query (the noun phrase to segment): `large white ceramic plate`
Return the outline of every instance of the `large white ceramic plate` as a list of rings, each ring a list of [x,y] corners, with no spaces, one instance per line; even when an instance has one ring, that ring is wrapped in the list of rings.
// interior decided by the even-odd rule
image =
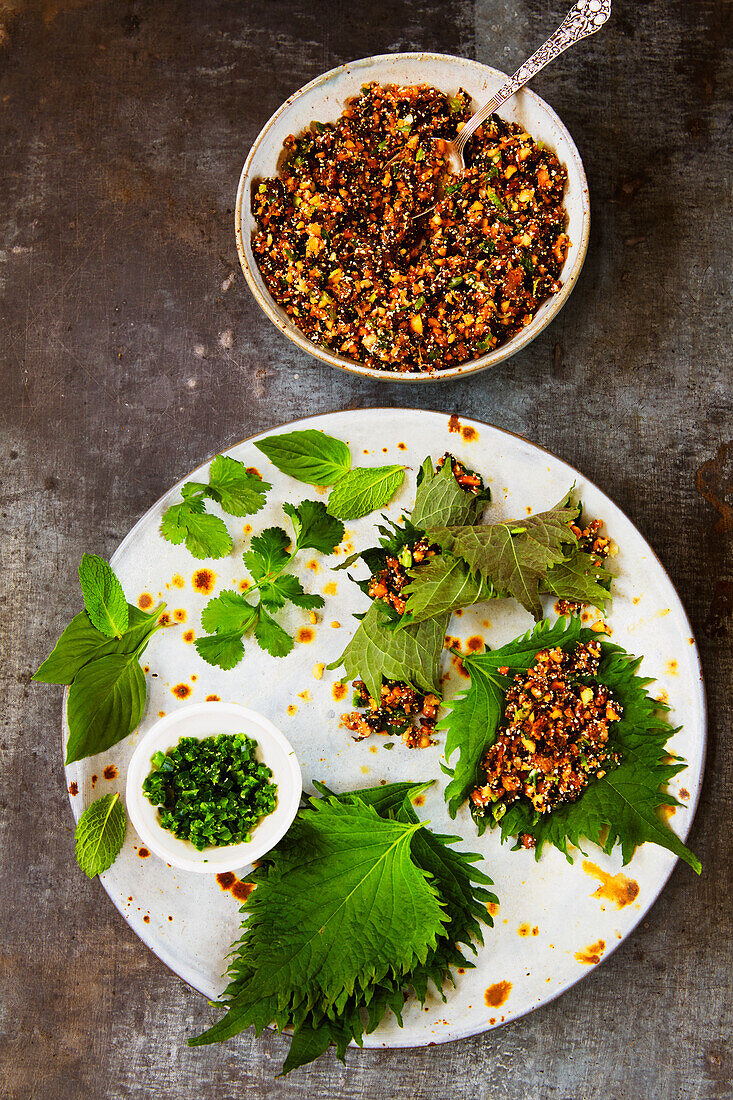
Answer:
[[[100,793],[124,790],[126,768],[136,742],[160,714],[187,705],[172,690],[185,684],[194,702],[212,695],[259,710],[283,730],[298,754],[307,791],[312,779],[321,779],[338,791],[393,780],[436,780],[419,810],[436,830],[461,833],[465,848],[482,852],[501,903],[473,969],[461,974],[445,1005],[434,997],[423,1007],[407,1004],[402,1030],[390,1016],[366,1042],[371,1046],[406,1046],[440,1042],[474,1034],[539,1007],[585,976],[631,932],[661,891],[675,864],[674,856],[654,845],[642,845],[616,885],[638,884],[638,896],[622,907],[596,893],[602,876],[622,873],[620,853],[607,857],[590,843],[571,866],[556,850],[548,850],[537,863],[531,851],[510,851],[491,831],[479,840],[466,808],[452,823],[443,804],[442,743],[428,750],[409,750],[399,741],[387,752],[382,736],[355,743],[338,721],[349,701],[338,699],[337,674],[327,671],[317,680],[313,667],[338,658],[356,626],[351,614],[365,609],[366,599],[344,573],[330,570],[340,559],[305,555],[299,570],[306,589],[324,594],[326,604],[315,626],[296,608],[284,625],[307,628],[289,656],[277,662],[249,641],[243,663],[228,673],[206,666],[186,637],[200,632],[200,612],[210,596],[195,589],[193,579],[205,565],[160,538],[157,528],[164,509],[179,497],[176,486],[137,523],[111,559],[131,603],[146,595],[166,600],[175,625],[154,637],[142,660],[148,670],[148,707],[138,732],[111,750],[66,769],[75,816]],[[608,618],[613,640],[643,657],[643,673],[656,679],[655,692],[672,706],[671,722],[682,727],[670,744],[689,764],[671,785],[681,803],[670,824],[684,838],[690,827],[700,789],[705,747],[705,703],[697,650],[684,609],[665,571],[637,529],[601,491],[565,463],[523,439],[481,423],[421,410],[372,409],[334,413],[296,422],[290,428],[318,427],[349,442],[356,463],[406,462],[410,467],[403,487],[387,511],[394,518],[413,504],[416,472],[426,453],[436,458],[447,450],[484,474],[492,490],[491,517],[512,518],[553,505],[574,482],[589,515],[602,518],[619,546],[614,604]],[[142,940],[174,971],[208,998],[218,997],[225,985],[225,959],[240,927],[239,903],[212,878],[178,871],[141,851],[141,841],[130,827],[122,853],[101,880],[112,901]],[[236,543],[232,555],[211,565],[214,594],[247,576],[240,556],[251,531],[286,522],[280,503],[318,494],[275,471],[249,439],[226,452],[259,470],[274,485],[265,508],[249,521],[225,517]],[[450,633],[464,639],[480,635],[491,648],[506,642],[533,625],[529,615],[511,601],[496,601],[453,618]],[[373,516],[349,525],[342,554],[375,543]],[[460,677],[445,654],[448,697],[459,688]],[[189,476],[206,481],[207,463]]]

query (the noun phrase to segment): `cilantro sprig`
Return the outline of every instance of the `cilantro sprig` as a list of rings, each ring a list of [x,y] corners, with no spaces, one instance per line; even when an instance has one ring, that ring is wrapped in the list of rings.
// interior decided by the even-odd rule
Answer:
[[[299,552],[308,548],[330,555],[344,536],[343,523],[328,514],[322,502],[306,500],[297,506],[285,503],[283,509],[292,522],[294,534],[292,538],[282,528],[272,527],[253,537],[243,559],[254,581],[243,593],[228,588],[209,601],[202,613],[202,625],[207,634],[194,641],[197,651],[206,662],[226,670],[235,667],[244,656],[244,636],[252,634],[260,647],[275,657],[284,657],[293,650],[294,640],[272,615],[289,603],[309,611],[324,607],[323,597],[306,593],[299,578],[290,571],[290,567]],[[253,602],[256,593],[259,600]]]
[[[675,731],[664,716],[669,708],[650,697],[646,689],[651,679],[637,675],[641,661],[610,642],[601,639],[601,662],[594,681],[607,687],[622,709],[622,718],[614,724],[606,747],[621,761],[615,766],[607,764],[604,776],[592,778],[576,802],[564,803],[541,815],[526,799],[517,799],[498,820],[502,841],[525,834],[534,838],[538,860],[545,844],[555,845],[572,862],[568,844],[580,848],[584,837],[609,852],[620,842],[624,863],[628,863],[638,845],[650,841],[668,849],[700,873],[701,863],[658,815],[659,807],[680,804],[666,791],[667,782],[687,765],[668,756],[666,743]],[[462,656],[463,664],[471,679],[470,687],[451,701],[449,713],[438,725],[447,731],[445,754],[448,761],[458,754],[449,771],[451,779],[444,794],[452,817],[478,782],[482,757],[495,741],[503,715],[505,696],[514,674],[532,667],[538,651],[557,646],[565,650],[598,637],[575,617],[554,622],[543,620],[527,634],[489,653]],[[480,832],[495,823],[492,817],[474,814]]]
[[[182,501],[169,507],[161,519],[160,532],[164,539],[176,545],[184,543],[189,552],[197,559],[224,557],[231,552],[233,543],[225,523],[221,518],[205,511],[206,499],[216,502],[225,513],[238,517],[254,514],[264,506],[266,494],[271,486],[239,461],[227,456],[218,455],[212,460],[209,471],[209,483],[187,482],[181,488]]]
[[[327,509],[330,515],[346,520],[358,519],[387,504],[403,484],[405,467],[399,464],[374,467],[352,467],[352,456],[347,443],[312,428],[265,438],[254,445],[282,472],[301,482],[316,486],[333,486]]]
[[[364,1033],[372,1032],[390,1009],[400,1024],[406,990],[412,989],[423,1004],[431,982],[441,996],[454,967],[472,967],[458,946],[482,942],[482,924],[492,925],[486,904],[498,900],[488,888],[492,881],[475,866],[480,856],[452,849],[457,838],[432,833],[418,819],[410,799],[429,784],[398,783],[335,796],[319,783],[320,798],[312,797],[299,812],[287,836],[248,877],[257,886],[245,904],[242,937],[232,950],[229,985],[224,995],[226,1015],[208,1031],[188,1043],[198,1045],[226,1040],[252,1025],[258,1033],[269,1024],[294,1030],[283,1073],[314,1060],[333,1043],[341,1060],[350,1041],[362,1045]]]
[[[67,718],[69,729],[66,756],[67,764],[108,749],[132,732],[142,719],[148,686],[138,661],[154,633],[162,627],[160,617],[166,606],[164,602],[147,614],[125,601],[122,587],[107,562],[97,556],[84,554],[78,569],[84,597],[85,610],[77,614],[62,634],[52,652],[33,676],[34,681],[68,685]]]

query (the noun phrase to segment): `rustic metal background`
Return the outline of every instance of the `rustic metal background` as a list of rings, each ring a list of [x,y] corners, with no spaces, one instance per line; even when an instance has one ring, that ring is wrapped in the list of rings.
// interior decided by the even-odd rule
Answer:
[[[158,1097],[412,1098],[704,1098],[731,1097],[730,920],[733,632],[733,454],[730,267],[730,7],[722,0],[616,0],[611,23],[534,82],[570,128],[588,168],[594,218],[589,257],[577,288],[560,317],[525,353],[473,381],[432,388],[372,386],[319,365],[284,341],[256,307],[237,268],[231,209],[241,163],[261,124],[292,90],[336,63],[372,53],[425,48],[472,56],[511,71],[560,20],[568,0],[378,0],[323,3],[316,0],[0,0],[0,354],[2,358],[2,663],[4,690],[0,739],[0,1097],[57,1100]],[[702,647],[710,706],[709,770],[691,842],[705,864],[700,881],[682,865],[640,929],[606,963],[554,1004],[491,1035],[429,1050],[351,1053],[345,1068],[330,1056],[282,1081],[272,1081],[286,1041],[248,1034],[221,1048],[186,1049],[184,1040],[212,1019],[212,1010],[140,945],[96,882],[88,883],[76,867],[58,742],[60,691],[30,684],[30,675],[79,604],[74,570],[84,549],[108,554],[154,498],[206,456],[259,429],[311,412],[384,403],[460,411],[527,435],[581,468],[624,508],[661,555],[686,604]]]

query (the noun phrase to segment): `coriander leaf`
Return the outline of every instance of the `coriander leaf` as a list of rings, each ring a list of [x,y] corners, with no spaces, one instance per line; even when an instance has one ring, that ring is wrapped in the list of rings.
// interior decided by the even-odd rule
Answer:
[[[359,519],[388,503],[403,483],[405,468],[400,465],[353,469],[337,482],[330,494],[327,509],[330,515],[347,520]]]
[[[473,574],[463,560],[447,554],[441,554],[427,559],[409,571],[410,581],[401,592],[408,597],[406,611],[410,622],[421,622],[437,614],[470,606],[499,595],[491,583]]]
[[[266,494],[272,485],[262,480],[256,473],[248,471],[242,462],[227,456],[218,455],[212,460],[209,471],[209,485],[206,493],[217,501],[225,512],[234,516],[241,517],[256,513],[264,506]]]
[[[410,844],[420,825],[381,819],[372,808],[326,799],[299,813],[284,841],[267,857],[271,869],[265,874],[256,872],[257,887],[247,902],[248,919],[238,949],[237,967],[244,968],[248,978],[229,1006],[229,1014],[236,1013],[236,1029],[287,1016],[305,1002],[340,1011],[353,991],[367,988],[388,973],[404,974],[434,948],[448,919],[425,872],[411,860]],[[219,1038],[217,1025],[193,1044]]]
[[[421,468],[415,499],[415,504],[410,518],[413,525],[423,531],[433,527],[441,527],[474,523],[483,510],[487,500],[487,493],[478,496],[461,488],[458,484],[452,470],[452,465],[449,457],[436,473],[431,457],[426,457]]]
[[[271,582],[265,582],[261,584],[259,589],[262,605],[270,610],[276,610],[282,607],[286,602],[290,602],[299,607],[306,609],[317,609],[325,606],[322,596],[306,594],[299,579],[291,574],[283,574]]]
[[[207,633],[218,633],[225,634],[245,631],[252,623],[257,613],[257,608],[248,602],[245,594],[231,590],[223,590],[218,596],[211,599],[203,610],[201,617],[202,626]]]
[[[228,670],[236,666],[243,657],[244,649],[241,633],[234,632],[230,633],[220,633],[198,637],[194,642],[195,648],[204,661],[224,670]]]
[[[428,530],[427,537],[441,546],[443,550],[464,559],[470,568],[501,591],[514,598],[537,618],[541,618],[540,585],[550,568],[564,560],[563,545],[576,545],[577,541],[569,526],[577,517],[579,509],[566,495],[554,508],[522,519],[488,525],[441,527]]]
[[[79,579],[83,594],[85,607],[93,626],[107,636],[119,638],[128,628],[128,605],[121,584],[108,563],[99,556],[85,553],[82,557],[78,571]]]
[[[578,643],[581,627],[578,619],[561,619],[551,627],[545,620],[531,632],[495,650],[462,658],[464,667],[471,677],[471,686],[445,704],[450,708],[435,728],[447,731],[445,753],[451,779],[445,790],[445,797],[451,817],[455,817],[460,807],[477,784],[481,759],[494,741],[502,717],[504,696],[511,680],[497,669],[505,667],[512,673],[530,668],[539,650],[557,645]],[[450,765],[451,759],[457,751],[458,757],[454,764]]]
[[[314,429],[307,429],[269,437],[254,444],[283,473],[307,484],[322,486],[332,485],[351,469],[351,455],[348,445],[339,440]]]
[[[550,568],[540,586],[541,591],[548,591],[560,599],[591,605],[603,610],[612,599],[609,589],[613,576],[604,566],[594,565],[595,558],[587,553],[576,550],[568,558]]]
[[[96,754],[109,748],[132,732],[141,721],[146,699],[146,680],[138,661],[139,651],[129,654],[112,654],[101,657],[83,666],[77,673],[70,687],[67,702],[67,718],[69,729],[66,756],[67,765],[87,756]]]
[[[122,847],[126,832],[126,818],[119,794],[115,793],[103,796],[90,804],[80,816],[75,833],[75,847],[77,863],[90,879],[102,873],[112,865]]]
[[[296,546],[298,550],[311,548],[325,554],[331,554],[344,537],[344,528],[342,523],[328,514],[322,501],[304,500],[297,506],[287,503],[283,504],[283,509],[293,522],[296,538]]]
[[[260,581],[269,574],[279,573],[288,563],[290,559],[288,548],[291,542],[285,531],[277,527],[265,529],[260,535],[253,536],[250,542],[250,549],[243,554],[245,564],[256,581]]]
[[[341,657],[328,668],[344,666],[346,680],[363,679],[371,696],[379,700],[382,680],[395,680],[408,683],[419,691],[430,692],[440,696],[440,662],[449,615],[445,613],[415,625],[393,626],[377,602],[373,602]]]
[[[254,627],[254,635],[260,647],[275,657],[284,657],[292,651],[294,644],[293,639],[268,613],[261,604],[258,617]]]
[[[204,503],[201,499],[170,506],[163,515],[160,527],[161,535],[168,541],[174,544],[185,543],[186,547],[195,558],[199,559],[224,557],[231,552],[233,543],[225,524],[221,518],[203,512]]]
[[[128,604],[128,629],[119,640],[103,634],[92,625],[86,610],[77,614],[63,632],[52,652],[32,677],[36,682],[70,684],[81,667],[96,658],[113,653],[132,653],[152,631],[163,607],[161,605],[148,616],[132,604]]]

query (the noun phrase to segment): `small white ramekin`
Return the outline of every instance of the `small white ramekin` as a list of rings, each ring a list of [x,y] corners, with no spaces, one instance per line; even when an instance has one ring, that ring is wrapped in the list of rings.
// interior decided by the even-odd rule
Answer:
[[[368,379],[398,383],[437,383],[465,377],[497,365],[529,345],[560,312],[578,280],[587,251],[590,229],[590,204],[587,181],[581,157],[567,129],[551,107],[526,86],[500,108],[501,118],[520,124],[527,132],[550,147],[567,168],[568,180],[565,196],[570,246],[561,275],[561,290],[541,304],[532,322],[499,347],[477,359],[443,370],[405,374],[369,367],[312,342],[272,298],[254,257],[251,242],[256,223],[251,210],[252,189],[262,178],[276,175],[285,137],[303,132],[314,121],[333,121],[340,115],[348,99],[358,94],[362,84],[371,81],[409,85],[427,83],[451,95],[462,87],[472,95],[476,107],[487,101],[507,79],[502,72],[466,58],[425,52],[384,54],[353,61],[326,72],[294,93],[270,118],[254,142],[242,170],[235,203],[235,236],[240,263],[253,295],[273,324],[293,343],[322,362]]]
[[[136,747],[129,764],[126,783],[126,802],[129,818],[144,844],[163,861],[184,870],[200,873],[213,873],[236,870],[252,864],[275,846],[288,830],[298,809],[302,790],[301,771],[293,748],[281,732],[265,717],[236,703],[206,702],[185,706],[155,723]],[[212,735],[242,733],[257,741],[257,757],[270,768],[278,788],[276,809],[254,828],[250,842],[214,847],[199,851],[188,841],[177,838],[158,823],[158,811],[143,794],[142,783],[152,769],[151,758],[156,751],[166,751],[176,745],[182,737],[204,738]]]

